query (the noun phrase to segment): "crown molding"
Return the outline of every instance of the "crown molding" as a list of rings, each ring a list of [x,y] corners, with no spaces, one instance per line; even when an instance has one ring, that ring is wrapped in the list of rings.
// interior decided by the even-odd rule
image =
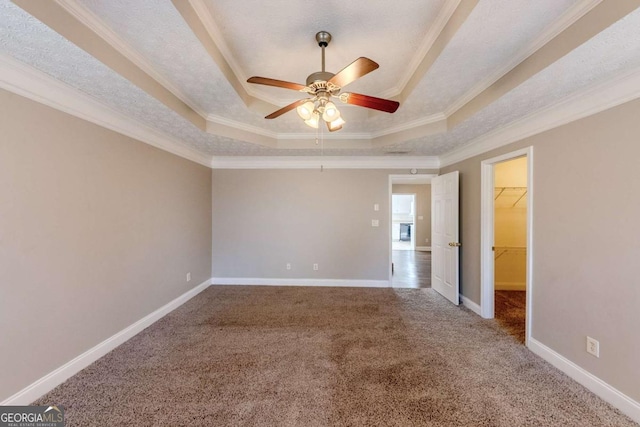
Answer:
[[[413,168],[422,169],[438,169],[440,165],[439,158],[430,156],[342,156],[266,156],[258,157],[240,156],[214,156],[210,166],[214,169],[314,169],[318,168],[337,169],[409,169]]]
[[[211,114],[207,116],[207,120],[213,123],[231,127],[247,132],[250,132],[277,140],[315,140],[318,136],[318,132],[310,130],[306,132],[294,132],[282,133],[274,132],[255,126],[250,125],[240,122]],[[326,140],[369,140],[378,136],[387,134],[383,133],[378,134],[365,132],[357,132],[347,133],[343,132],[335,133],[331,133],[323,131],[322,138]],[[420,121],[425,121],[425,119],[420,119]],[[411,127],[418,126],[413,124]]]
[[[459,149],[440,156],[441,167],[445,167],[503,146],[583,118],[614,107],[621,104],[640,98],[640,68],[621,74],[604,82],[597,84],[568,97],[554,105],[526,116],[501,128],[494,130],[471,141],[465,146]]]
[[[355,132],[351,133],[335,132],[331,133],[327,131],[323,130],[320,137],[317,131],[311,129],[307,132],[287,133],[281,133],[277,134],[277,138],[284,141],[289,140],[314,140],[318,138],[321,138],[325,140],[372,140],[372,134],[364,132]]]
[[[63,83],[56,79],[34,68],[6,55],[0,53],[0,87],[11,92],[114,131],[184,158],[209,167],[211,163],[211,156],[206,155],[185,146],[178,140],[160,132],[113,109],[99,102],[92,97]]]
[[[239,130],[256,134],[275,139],[279,139],[279,134],[275,132],[255,126],[223,117],[218,116],[216,115],[210,114],[206,116],[206,120],[209,122],[234,128]]]
[[[375,132],[356,132],[348,133],[344,132],[334,133],[323,132],[321,137],[325,140],[372,140],[382,137],[412,130],[424,126],[446,121],[446,117],[443,114],[439,113],[430,116],[407,122],[403,124],[379,131]],[[259,135],[279,141],[298,140],[314,140],[318,138],[318,133],[314,131],[281,133],[274,132],[255,126],[250,125],[226,118],[210,114],[206,117],[207,121],[216,124]]]
[[[69,13],[103,39],[115,49],[163,86],[202,117],[207,119],[207,113],[189,99],[185,94],[166,78],[156,70],[150,62],[109,27],[98,17],[86,7],[76,0],[53,0]]]
[[[501,78],[534,53],[581,18],[599,4],[603,0],[582,0],[571,7],[557,20],[547,27],[540,36],[515,55],[514,59],[480,82],[472,88],[445,110],[443,113],[447,118],[453,114],[496,82]]]
[[[411,130],[422,126],[429,125],[443,121],[446,121],[447,117],[442,113],[438,113],[422,118],[414,120],[376,132],[372,132],[369,136],[371,138],[377,138],[381,137]]]

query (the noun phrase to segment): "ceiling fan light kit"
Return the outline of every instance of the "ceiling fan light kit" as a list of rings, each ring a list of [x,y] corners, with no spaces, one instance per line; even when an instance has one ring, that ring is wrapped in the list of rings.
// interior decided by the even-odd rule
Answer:
[[[307,77],[305,85],[273,79],[255,76],[248,79],[249,83],[278,87],[304,92],[312,96],[311,98],[303,99],[290,104],[276,111],[265,117],[267,119],[273,119],[295,108],[299,117],[309,126],[318,129],[320,120],[324,121],[329,131],[333,132],[341,129],[346,122],[341,113],[331,98],[339,99],[343,103],[359,106],[389,113],[395,112],[399,106],[399,102],[355,93],[341,92],[342,88],[352,82],[378,68],[378,64],[368,58],[360,57],[336,74],[325,71],[325,50],[332,38],[331,34],[325,31],[321,31],[316,34],[316,40],[322,51],[322,70],[311,74]]]

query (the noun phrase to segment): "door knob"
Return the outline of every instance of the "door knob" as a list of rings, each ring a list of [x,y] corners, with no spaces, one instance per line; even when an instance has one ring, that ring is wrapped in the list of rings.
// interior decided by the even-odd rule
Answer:
[[[460,247],[461,245],[461,243],[457,242],[450,242],[448,245],[452,247]]]

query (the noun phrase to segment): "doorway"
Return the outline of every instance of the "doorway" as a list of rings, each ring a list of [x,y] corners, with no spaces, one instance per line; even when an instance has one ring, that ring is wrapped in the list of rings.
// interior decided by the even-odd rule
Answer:
[[[416,194],[406,194],[392,193],[392,250],[415,250],[416,209]]]
[[[484,318],[495,318],[499,325],[508,333],[524,344],[528,344],[531,331],[531,253],[532,199],[532,147],[482,162],[482,199],[481,260],[482,278],[481,313]]]
[[[431,234],[431,194],[430,179],[435,175],[390,175],[389,184],[390,219],[389,224],[389,250],[390,260],[389,279],[391,286],[406,288],[423,288],[430,287],[431,279],[431,255],[430,250]]]

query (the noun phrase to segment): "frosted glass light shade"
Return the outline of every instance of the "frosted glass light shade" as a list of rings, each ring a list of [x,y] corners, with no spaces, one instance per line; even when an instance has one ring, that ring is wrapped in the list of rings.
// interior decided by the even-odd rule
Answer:
[[[298,115],[304,120],[310,120],[313,115],[315,107],[313,102],[312,101],[308,101],[303,104],[297,107],[296,110]]]
[[[340,118],[341,115],[339,111],[336,107],[332,102],[327,102],[325,106],[325,109],[323,115],[323,119],[327,122],[331,122],[339,118]]]
[[[338,118],[330,122],[328,122],[329,124],[329,130],[332,131],[336,131],[342,128],[342,127],[346,122],[340,117],[338,117]]]
[[[304,121],[304,123],[313,128],[315,128],[317,129],[319,125],[319,115],[317,112],[313,112],[310,118]]]

